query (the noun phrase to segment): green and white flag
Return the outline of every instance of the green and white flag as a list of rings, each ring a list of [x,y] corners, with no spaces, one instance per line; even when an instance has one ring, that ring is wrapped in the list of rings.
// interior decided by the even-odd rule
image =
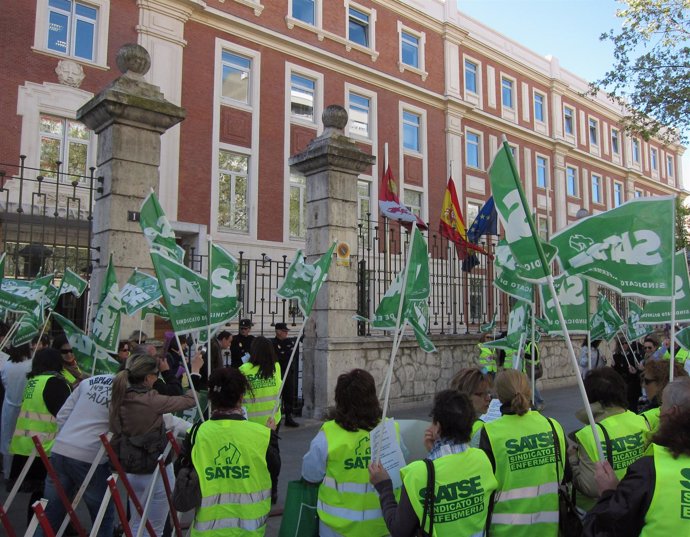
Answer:
[[[173,329],[178,334],[184,334],[207,327],[208,314],[207,310],[208,282],[204,277],[178,262],[157,251],[151,251],[150,255],[153,263]]]
[[[131,316],[141,309],[152,303],[157,302],[162,296],[158,281],[155,277],[135,269],[130,277],[120,291],[120,298],[124,309],[127,315]]]
[[[330,249],[313,265],[307,264],[301,250],[297,251],[295,259],[288,269],[284,281],[276,293],[279,297],[287,299],[296,299],[304,317],[308,317],[310,313],[319,290],[328,273],[337,242],[334,242]]]
[[[61,326],[72,348],[77,362],[82,370],[89,371],[94,370],[94,374],[114,374],[118,372],[120,365],[118,361],[113,358],[102,348],[97,345],[93,339],[88,336],[68,319],[57,313],[53,313],[52,316]],[[93,362],[95,360],[95,369]]]
[[[528,334],[531,316],[531,306],[528,302],[520,301],[516,301],[509,315],[507,334],[505,338],[500,339],[483,343],[484,347],[518,350],[522,338],[527,339],[529,335]]]
[[[81,297],[89,283],[69,268],[66,268],[58,291],[59,295],[70,293],[76,297]]]
[[[169,314],[166,308],[158,301],[157,301],[145,306],[141,310],[141,320],[145,319],[146,315],[154,315],[159,317],[165,320],[169,320],[170,318]]]
[[[96,344],[108,352],[117,352],[120,333],[122,303],[120,298],[120,294],[114,267],[112,263],[112,255],[111,255],[104,279],[99,302],[91,328],[91,336]]]
[[[633,341],[654,332],[650,325],[641,324],[640,320],[644,309],[636,303],[631,301],[627,301],[628,312],[626,330],[627,337],[629,341]]]
[[[680,344],[685,350],[690,350],[690,326],[675,333],[675,338],[676,342]]]
[[[13,346],[17,346],[30,343],[33,338],[38,335],[45,321],[43,308],[38,305],[32,313],[26,313],[18,320],[19,325],[12,339]]]
[[[568,274],[583,274],[589,279],[615,289],[624,296],[637,296],[647,299],[670,300],[672,287],[670,266],[675,250],[674,242],[675,202],[674,196],[634,199],[606,212],[582,219],[556,234],[550,242],[558,248],[559,263]]]
[[[211,244],[211,306],[210,310],[211,314],[210,325],[212,327],[227,323],[238,315],[241,307],[237,297],[239,265],[236,259],[219,245]]]
[[[569,334],[586,334],[589,328],[588,283],[585,279],[578,276],[571,276],[564,273],[554,278],[554,285],[558,300],[561,306]],[[563,330],[558,318],[555,302],[548,285],[540,285],[543,318],[539,323],[548,334],[563,334]]]
[[[493,283],[494,286],[505,293],[519,300],[533,303],[534,298],[533,285],[520,277],[518,273],[516,260],[511,251],[506,241],[501,238],[496,247],[495,254],[495,277]]]
[[[485,324],[481,324],[480,327],[480,331],[481,333],[485,333],[492,332],[494,329],[496,321],[496,312],[494,312],[493,316],[490,322]]]
[[[550,264],[556,253],[556,249],[543,241],[539,238],[536,229],[511,152],[510,147],[506,140],[499,149],[489,170],[489,176],[496,209],[505,232],[505,239],[516,261],[517,271],[520,277],[532,282],[542,282],[550,273]]]
[[[690,321],[690,282],[688,276],[688,269],[686,251],[683,249],[675,253],[675,322],[686,322]],[[660,324],[672,322],[672,301],[667,300],[661,301],[655,301],[649,300],[644,307],[639,322],[643,324]]]
[[[0,308],[15,312],[28,313],[32,313],[38,305],[42,307],[46,305],[46,294],[51,285],[53,278],[53,273],[33,280],[21,280],[4,278],[0,285]]]
[[[613,339],[624,324],[623,320],[607,299],[603,295],[599,295],[597,303],[597,310],[591,319],[590,328],[590,340],[603,339],[609,341]]]
[[[158,200],[153,190],[145,199],[140,210],[140,225],[147,240],[151,251],[156,251],[183,264],[185,252],[183,248],[177,244],[175,234],[169,221],[158,201]]]

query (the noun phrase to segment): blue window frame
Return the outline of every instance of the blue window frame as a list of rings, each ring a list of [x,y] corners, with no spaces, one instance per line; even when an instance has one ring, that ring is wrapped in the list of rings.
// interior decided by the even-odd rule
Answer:
[[[49,20],[47,42],[47,48],[57,52],[91,61],[95,60],[96,29],[98,10],[90,5],[70,0],[49,0],[48,7],[49,11],[48,16]]]

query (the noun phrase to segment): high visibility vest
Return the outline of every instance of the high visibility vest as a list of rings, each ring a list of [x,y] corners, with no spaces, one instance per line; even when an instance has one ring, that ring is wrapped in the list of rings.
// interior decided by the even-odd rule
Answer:
[[[481,450],[469,447],[465,452],[444,456],[433,461],[435,473],[434,496],[434,527],[433,536],[438,537],[483,537],[490,505],[491,494],[498,486],[491,464],[486,454]],[[421,525],[425,499],[427,492],[427,469],[424,461],[415,461],[401,470],[402,479],[412,506]],[[424,530],[428,532],[429,524],[428,519]]]
[[[10,452],[13,454],[29,456],[34,448],[32,436],[38,435],[44,450],[49,455],[53,446],[58,429],[56,418],[49,411],[44,401],[43,393],[48,380],[57,376],[53,374],[43,374],[28,379],[24,390],[22,403],[19,416],[10,445]]]
[[[646,422],[643,417],[627,410],[622,413],[607,417],[599,423],[598,431],[604,456],[607,457],[607,449],[602,427],[605,428],[610,440],[614,472],[619,480],[624,477],[628,467],[634,462],[644,455],[648,442],[647,434],[648,428]],[[590,425],[585,426],[576,433],[576,438],[578,442],[585,450],[591,461],[596,462],[600,460]],[[597,500],[582,494],[576,496],[578,505],[584,509],[589,510]]]
[[[644,418],[648,428],[651,433],[657,432],[660,422],[660,408],[656,407],[643,412],[640,415]]]
[[[558,483],[562,477],[565,454],[565,438],[561,424],[551,419],[558,438],[561,457],[557,472],[554,440],[551,426],[545,417],[535,411],[528,411],[524,416],[505,415],[494,421],[484,424],[484,429],[491,446],[496,464],[496,476],[499,487],[495,500],[489,535],[493,536],[528,537],[557,537],[559,516]]]
[[[684,366],[685,361],[690,357],[690,352],[686,349],[680,348],[675,355],[675,361]],[[670,353],[668,350],[661,358],[665,360],[670,360]]]
[[[369,432],[364,430],[353,432],[345,430],[334,421],[326,421],[322,427],[328,446],[326,473],[318,491],[317,511],[321,522],[340,535],[351,537],[380,537],[389,535],[380,507],[379,497],[374,486],[370,484],[368,468],[371,454]]]
[[[516,351],[514,350],[509,349],[505,349],[505,357],[503,365],[504,370],[505,369],[512,369],[513,367],[513,358],[514,356]]]
[[[60,373],[65,379],[70,386],[73,386],[76,381],[77,380],[75,376],[70,373],[66,368],[63,368]]]
[[[645,516],[645,524],[639,537],[677,536],[690,535],[690,456],[682,454],[676,459],[667,448],[652,444],[651,449],[653,454],[655,471],[656,476],[652,500]]]
[[[479,350],[479,354],[478,363],[480,367],[485,368],[490,372],[496,372],[496,364],[495,360],[491,357],[494,353],[493,349],[486,347],[480,342],[477,346]]]
[[[480,419],[476,419],[473,424],[472,427],[471,434],[471,438],[473,438],[478,431],[480,431],[483,426],[484,426],[485,422]]]
[[[535,365],[540,363],[540,352],[538,346],[531,341],[526,344],[523,354],[525,357],[525,362],[534,362]],[[526,357],[527,353],[532,357],[530,358]],[[533,346],[537,350],[533,352]]]
[[[259,376],[259,366],[248,362],[238,368],[248,379],[252,389],[245,394],[244,405],[247,411],[248,420],[259,424],[266,425],[268,418],[270,417],[279,393],[282,380],[280,364],[276,362],[273,376],[267,379],[263,378]],[[275,420],[276,424],[280,422],[282,415],[280,409],[280,404],[275,415]]]
[[[271,480],[266,461],[266,454],[270,439],[270,429],[258,424],[242,420],[208,420],[200,425],[193,440],[192,461],[198,475],[202,500],[196,511],[192,529],[192,537],[236,537],[263,536],[271,504]]]

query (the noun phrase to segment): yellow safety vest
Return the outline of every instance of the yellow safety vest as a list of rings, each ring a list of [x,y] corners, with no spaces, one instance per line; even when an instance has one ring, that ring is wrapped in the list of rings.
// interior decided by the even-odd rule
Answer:
[[[504,369],[512,369],[513,367],[513,358],[515,354],[516,350],[506,349],[503,351],[505,352],[505,356],[503,366]]]
[[[683,365],[688,358],[690,358],[690,351],[682,348],[676,352],[675,361],[680,364]],[[670,360],[670,353],[668,350],[661,358],[665,360]]]
[[[667,448],[653,444],[650,451],[653,453],[655,472],[655,484],[651,503],[645,517],[645,524],[639,537],[677,536],[690,535],[690,457],[686,455],[681,455],[676,459]]]
[[[433,536],[438,537],[483,537],[489,511],[491,495],[498,485],[490,462],[486,454],[481,450],[469,447],[466,451],[441,457],[433,461],[435,473],[434,496],[434,527]],[[427,469],[424,461],[415,461],[401,470],[403,482],[412,506],[421,524],[425,499],[427,492]],[[424,529],[428,533],[428,520]]]
[[[496,372],[496,364],[495,359],[491,358],[495,351],[493,349],[486,347],[480,342],[477,346],[479,350],[479,354],[478,363],[480,367],[485,368],[489,372]]]
[[[266,454],[270,439],[270,430],[264,426],[243,420],[207,420],[199,426],[193,439],[192,461],[199,478],[202,501],[196,511],[191,533],[193,537],[227,537],[264,536],[267,518],[271,507],[271,479],[266,462]]]
[[[273,376],[267,379],[259,376],[259,366],[248,362],[240,366],[239,370],[247,377],[251,386],[251,391],[245,394],[244,405],[247,411],[249,421],[265,425],[273,410],[280,388],[282,380],[280,364],[276,362]],[[282,416],[280,409],[280,404],[275,415],[275,421],[277,425],[280,421]]]
[[[496,473],[499,489],[496,495],[489,534],[493,536],[522,537],[557,537],[559,516],[558,481],[562,474],[563,462],[565,455],[565,436],[559,423],[551,419],[560,445],[561,460],[557,467],[553,431],[547,419],[537,412],[529,411],[522,416],[514,415],[504,415],[498,419],[484,424],[484,429],[491,446],[496,464]]]
[[[640,414],[645,420],[650,432],[652,433],[656,433],[659,427],[660,421],[660,408],[656,407],[643,412]]]
[[[19,455],[29,456],[34,448],[32,436],[38,435],[46,454],[50,454],[58,429],[56,418],[51,414],[46,405],[43,396],[44,389],[49,379],[58,376],[53,374],[44,374],[29,378],[24,390],[22,403],[19,416],[10,445],[10,452]]]

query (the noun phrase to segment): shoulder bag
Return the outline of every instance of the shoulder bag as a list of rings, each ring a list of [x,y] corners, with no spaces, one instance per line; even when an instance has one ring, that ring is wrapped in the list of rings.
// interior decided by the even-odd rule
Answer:
[[[561,452],[559,439],[551,419],[546,418],[552,430],[555,451],[556,476],[558,484],[559,512],[559,536],[564,537],[580,537],[583,532],[583,525],[577,510],[574,498],[565,482],[565,466]],[[563,477],[559,479],[559,462],[561,462],[563,469]]]
[[[435,487],[435,470],[433,461],[425,457],[424,461],[427,468],[427,484],[425,497],[424,501],[423,512],[420,529],[417,533],[418,537],[428,537],[433,535],[434,513]],[[424,531],[427,519],[429,519],[429,529],[428,533]]]

